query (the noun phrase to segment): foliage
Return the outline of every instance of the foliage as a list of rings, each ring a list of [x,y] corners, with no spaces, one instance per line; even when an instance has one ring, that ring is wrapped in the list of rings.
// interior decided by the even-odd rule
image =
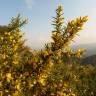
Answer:
[[[36,51],[31,49],[27,46],[24,45],[24,41],[22,32],[21,28],[25,23],[26,25],[26,20],[21,20],[19,14],[16,18],[12,18],[11,23],[10,23],[6,26],[0,26],[0,96],[95,96],[96,92],[95,87],[96,89],[96,67],[94,67],[90,65],[84,65],[84,66],[79,64],[80,62],[78,61],[84,52],[84,49],[78,49],[77,51],[73,51],[69,46],[71,42],[73,39],[82,28],[84,24],[87,20],[87,16],[78,18],[74,20],[68,22],[67,25],[63,25],[63,19],[64,21],[63,15],[63,11],[62,6],[58,6],[56,10],[56,17],[52,17],[54,18],[53,25],[54,25],[54,29],[52,32],[52,37],[53,41],[45,45],[45,48],[39,51]]]
[[[24,43],[22,36],[20,26],[24,26],[22,25],[26,23],[26,20],[22,21],[20,20],[20,16],[19,14],[16,18],[12,18],[11,23],[10,23],[6,26],[1,26],[0,29],[0,80],[1,86],[0,86],[1,88],[0,89],[2,90],[1,94],[2,92],[3,96],[8,96],[6,95],[10,94],[12,95],[15,91],[16,90],[17,90],[16,86],[17,78],[19,78],[18,75],[19,75],[18,72],[17,72],[21,65],[19,62],[20,60],[19,55],[19,51],[20,47],[19,46]]]
[[[60,90],[61,93],[64,92],[67,94],[68,94],[68,96],[70,96],[69,93],[70,95],[70,92],[74,94],[76,96],[95,96],[96,92],[95,90],[96,86],[96,73],[95,69],[96,71],[96,65],[95,67],[91,65],[83,65],[75,64],[71,66],[70,66],[67,64],[60,64],[62,63],[54,65],[53,69],[52,67],[52,73],[51,71],[49,78],[48,78],[52,83],[53,81],[55,86],[55,84],[59,85],[55,88],[54,86],[52,87],[56,89],[54,90],[58,90],[59,86],[60,83],[62,87],[61,88],[62,90],[64,86],[66,90],[64,91]],[[62,96],[61,94],[60,96]]]

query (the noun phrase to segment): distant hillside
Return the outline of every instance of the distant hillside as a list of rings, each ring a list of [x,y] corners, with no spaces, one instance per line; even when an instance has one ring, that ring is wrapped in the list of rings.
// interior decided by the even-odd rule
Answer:
[[[86,44],[76,45],[72,46],[73,51],[74,50],[77,50],[78,48],[82,48],[86,49],[86,52],[84,57],[81,61],[82,64],[89,64],[96,65],[96,43],[92,43],[90,44]]]
[[[93,56],[89,56],[85,58],[83,58],[81,62],[83,63],[81,64],[89,64],[96,65],[96,55],[91,55]]]
[[[86,49],[86,54],[85,55],[86,57],[94,55],[96,55],[96,43],[93,43],[89,44],[84,44],[76,45],[72,46],[72,49],[77,50],[75,49],[82,48]]]

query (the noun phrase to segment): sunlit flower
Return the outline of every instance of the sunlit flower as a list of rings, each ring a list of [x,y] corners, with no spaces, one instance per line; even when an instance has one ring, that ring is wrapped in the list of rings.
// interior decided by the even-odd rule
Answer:
[[[18,64],[18,61],[13,61],[13,64]]]
[[[6,73],[6,77],[8,82],[10,82],[11,79],[12,81],[11,73]]]

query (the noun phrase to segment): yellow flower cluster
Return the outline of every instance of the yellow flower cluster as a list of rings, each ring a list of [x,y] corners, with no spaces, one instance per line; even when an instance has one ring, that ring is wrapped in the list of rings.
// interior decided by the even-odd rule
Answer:
[[[11,73],[6,73],[6,78],[9,83],[12,79]]]

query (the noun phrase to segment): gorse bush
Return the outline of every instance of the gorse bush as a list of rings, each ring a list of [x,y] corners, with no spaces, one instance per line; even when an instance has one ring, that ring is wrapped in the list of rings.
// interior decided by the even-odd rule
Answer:
[[[20,65],[19,51],[20,47],[23,43],[24,42],[22,36],[20,27],[27,22],[25,21],[27,20],[22,21],[20,20],[20,16],[19,14],[16,18],[12,18],[11,23],[6,26],[0,26],[0,30],[1,28],[0,33],[0,89],[2,90],[1,93],[3,96],[7,96],[9,94],[13,94],[16,89],[17,89],[16,87],[17,85],[15,84],[17,79],[18,77],[19,79],[18,72],[19,67],[20,69],[21,63]]]
[[[45,48],[39,51],[36,51],[31,49],[27,46],[24,45],[24,41],[23,34],[21,28],[24,24],[26,24],[27,20],[21,20],[20,16],[19,14],[16,18],[12,18],[11,23],[10,23],[6,26],[0,26],[0,96],[95,96],[96,92],[95,87],[96,89],[96,85],[95,82],[96,82],[95,67],[87,65],[85,66],[79,65],[78,57],[79,58],[83,55],[84,51],[84,49],[78,49],[77,51],[73,51],[69,46],[74,37],[77,35],[80,30],[82,30],[84,23],[88,20],[88,16],[81,17],[71,21],[64,25],[63,10],[62,6],[58,6],[56,10],[56,17],[52,17],[54,18],[53,23],[54,29],[52,32],[52,37],[53,41],[47,44],[45,44]]]

